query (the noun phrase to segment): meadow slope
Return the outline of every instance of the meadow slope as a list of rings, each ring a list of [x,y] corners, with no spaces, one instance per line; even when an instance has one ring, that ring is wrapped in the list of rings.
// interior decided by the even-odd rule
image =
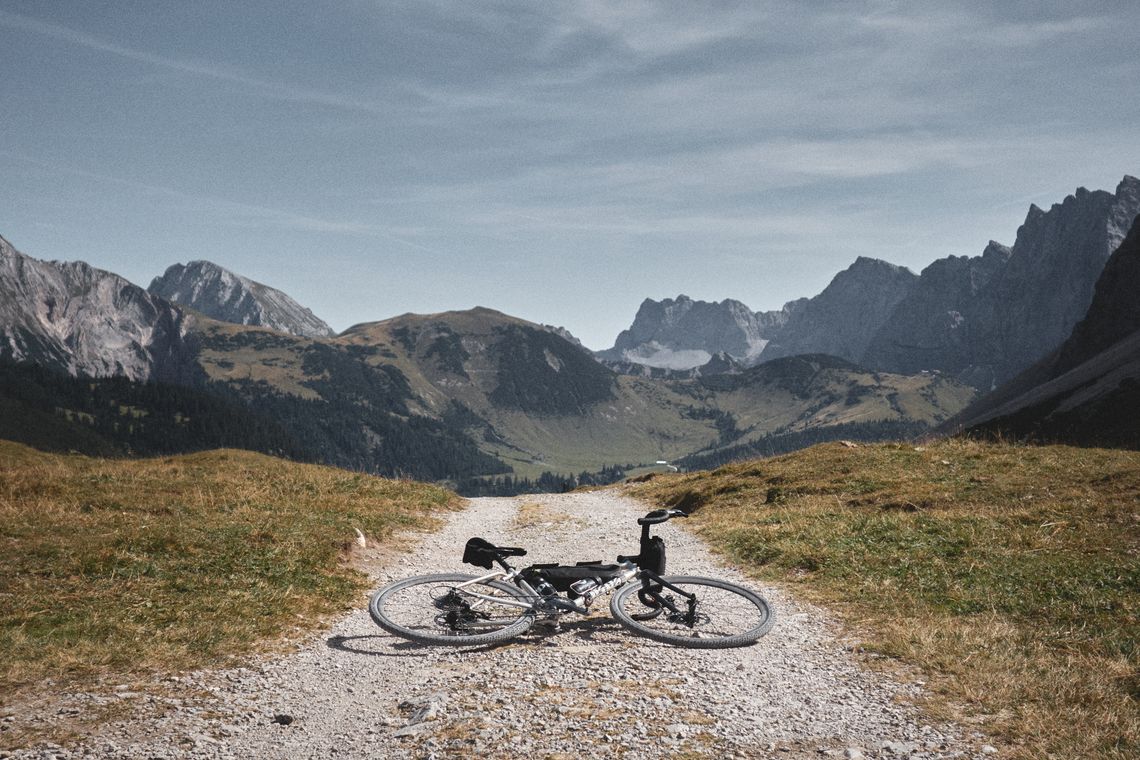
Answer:
[[[1016,747],[1016,757],[1136,757],[1140,745],[1140,453],[1055,446],[1031,447],[950,440],[932,444],[822,445],[786,456],[729,465],[710,472],[655,477],[630,489],[637,497],[696,511],[692,523],[709,544],[745,566],[756,577],[785,584],[793,593],[835,609],[861,637],[864,649],[923,669],[935,693],[927,706],[937,714],[977,719],[986,732],[1002,736]]]

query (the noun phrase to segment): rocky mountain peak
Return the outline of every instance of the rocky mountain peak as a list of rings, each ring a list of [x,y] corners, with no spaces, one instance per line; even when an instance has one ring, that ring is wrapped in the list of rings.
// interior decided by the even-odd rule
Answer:
[[[541,328],[558,336],[572,344],[580,348],[586,350],[581,341],[564,326],[558,326],[542,324]]]
[[[765,349],[761,357],[762,361],[800,354],[827,354],[853,361],[859,360],[873,337],[898,304],[910,291],[919,277],[906,268],[877,259],[860,256],[846,269],[838,273],[820,294],[803,302],[793,302],[786,325]]]
[[[335,332],[309,310],[281,291],[244,277],[209,261],[197,260],[184,264],[174,264],[163,275],[154,279],[148,289],[152,293],[168,300],[196,310],[212,318],[237,324],[261,326],[304,337],[315,338],[331,337]]]
[[[640,306],[630,328],[619,334],[612,348],[598,353],[599,358],[615,362],[632,362],[665,369],[682,370],[703,366],[716,354],[722,352],[740,361],[753,362],[766,345],[770,332],[783,322],[782,312],[757,314],[740,301],[730,299],[714,302],[695,300],[681,293],[677,297],[660,300],[645,299]]]
[[[72,375],[99,376],[121,375],[135,380],[166,379],[182,374],[189,359],[184,343],[186,328],[183,314],[172,305],[115,274],[98,269],[82,261],[65,262],[43,261],[27,257],[0,237],[0,357],[34,362]]]
[[[1006,380],[1060,345],[1089,308],[1096,282],[1110,256],[1120,245],[1140,210],[1140,182],[1125,176],[1115,192],[1079,190],[1041,214],[1030,211],[1019,230],[1007,264],[994,279],[977,318],[986,326],[980,341],[994,349],[994,356],[982,358],[998,364],[997,381]]]
[[[1012,253],[1012,249],[1010,247],[993,240],[990,240],[984,250],[982,256],[983,259],[1006,261]]]
[[[848,275],[861,274],[895,274],[909,271],[906,267],[894,264],[881,259],[860,255],[856,259],[847,269],[842,271]]]
[[[900,372],[936,369],[954,374],[981,389],[990,389],[1020,372],[1059,346],[1089,308],[1095,283],[1111,253],[1117,249],[1140,210],[1140,182],[1126,175],[1114,193],[1080,188],[1045,211],[1031,204],[1011,249],[991,240],[980,257],[945,257],[924,268],[919,285],[874,338],[862,362],[877,369]]]

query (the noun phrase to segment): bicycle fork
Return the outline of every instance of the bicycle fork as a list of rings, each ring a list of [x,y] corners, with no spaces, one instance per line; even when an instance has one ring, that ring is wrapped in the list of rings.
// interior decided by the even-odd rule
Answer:
[[[674,620],[692,628],[696,625],[698,601],[696,594],[687,592],[649,571],[643,571],[643,581],[644,587],[638,596],[644,604],[648,595],[659,608],[664,608],[669,611]],[[686,602],[686,611],[682,612],[670,597],[662,596],[661,588],[666,588],[685,598]]]

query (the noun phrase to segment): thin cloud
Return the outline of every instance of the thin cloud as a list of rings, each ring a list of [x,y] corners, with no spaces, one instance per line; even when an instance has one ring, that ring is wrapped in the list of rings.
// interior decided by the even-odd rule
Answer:
[[[202,62],[177,59],[116,44],[72,28],[9,12],[0,10],[0,25],[49,37],[59,41],[177,72],[237,85],[267,97],[279,100],[302,102],[377,115],[388,115],[392,109],[391,105],[374,103],[253,76],[235,69]]]
[[[439,251],[395,235],[376,225],[327,219],[270,207],[193,194],[169,187],[43,161],[6,150],[0,150],[0,155],[39,167],[50,172],[81,177],[175,199],[229,214],[232,226],[256,226],[307,232],[342,234],[378,238],[439,256]]]

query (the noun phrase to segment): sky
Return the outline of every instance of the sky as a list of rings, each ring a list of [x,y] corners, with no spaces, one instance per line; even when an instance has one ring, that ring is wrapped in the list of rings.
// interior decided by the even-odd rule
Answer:
[[[288,293],[337,329],[401,314],[488,306],[529,320],[566,327],[593,349],[609,347],[645,298],[737,299],[760,311],[816,293],[859,255],[881,258],[916,270],[945,255],[979,255],[989,239],[1011,244],[1031,202],[1046,208],[1080,187],[1113,190],[1124,174],[1140,175],[1140,2],[1118,2],[741,2],[379,1],[0,0],[0,235],[36,259],[85,260],[144,286],[171,264],[204,258]]]

